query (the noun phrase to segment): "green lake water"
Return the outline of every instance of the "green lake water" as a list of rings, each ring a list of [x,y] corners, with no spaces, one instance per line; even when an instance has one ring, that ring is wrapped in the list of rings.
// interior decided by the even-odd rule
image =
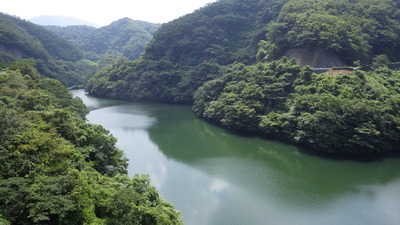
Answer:
[[[102,125],[118,138],[118,147],[123,149],[129,161],[128,173],[131,177],[136,173],[150,175],[153,184],[159,191],[162,197],[174,204],[177,209],[181,211],[186,225],[262,225],[266,224],[327,225],[400,225],[400,158],[386,158],[370,162],[339,159],[331,159],[304,153],[298,147],[279,142],[253,137],[238,136],[194,117],[189,106],[158,104],[143,104],[135,103],[123,104],[119,101],[96,98],[85,95],[83,90],[73,90],[71,94],[82,98],[90,109],[101,108],[90,112],[87,118],[89,122]]]

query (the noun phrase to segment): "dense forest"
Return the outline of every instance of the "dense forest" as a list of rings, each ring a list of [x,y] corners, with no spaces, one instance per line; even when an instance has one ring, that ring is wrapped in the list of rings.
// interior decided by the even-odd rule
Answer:
[[[227,68],[222,77],[208,82],[197,91],[193,108],[196,115],[233,130],[245,131],[270,137],[274,137],[310,146],[315,150],[332,153],[355,154],[366,154],[399,151],[400,133],[400,70],[393,71],[382,65],[369,72],[358,71],[344,75],[337,76],[313,73],[310,67],[300,68],[293,60],[289,61],[285,58],[269,63],[260,63],[249,66],[238,63],[234,64]]]
[[[122,151],[115,147],[116,139],[100,126],[86,123],[84,119],[87,112],[86,108],[80,99],[74,99],[65,87],[58,81],[44,77],[35,69],[33,60],[23,60],[12,63],[0,73],[0,224],[7,224],[172,224],[182,224],[182,218],[172,205],[161,198],[155,189],[150,185],[148,176],[135,175],[132,179],[127,176],[127,162]]]
[[[316,0],[290,0],[282,9],[277,20],[268,25],[268,29],[267,38],[260,43],[262,46],[259,53],[259,57],[277,58],[286,50],[292,48],[321,48],[337,52],[350,66],[355,61],[360,61],[367,64],[376,55],[385,54],[392,60],[399,61],[400,41],[400,29],[399,24],[400,14],[398,1],[388,0]]]

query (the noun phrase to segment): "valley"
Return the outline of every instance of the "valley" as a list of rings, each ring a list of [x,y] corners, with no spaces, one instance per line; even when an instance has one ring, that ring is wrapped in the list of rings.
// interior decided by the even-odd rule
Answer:
[[[400,2],[393,0],[218,0],[164,23],[151,23],[126,17],[126,12],[136,12],[131,3],[118,5],[122,17],[105,26],[77,25],[39,25],[4,12],[0,16],[0,224],[186,224],[190,225],[257,224],[398,224],[400,219],[396,210],[400,207],[396,191],[400,186],[399,162],[400,124]],[[164,2],[154,5],[147,15],[160,14],[167,9]],[[84,15],[94,15],[100,13],[92,7]]]

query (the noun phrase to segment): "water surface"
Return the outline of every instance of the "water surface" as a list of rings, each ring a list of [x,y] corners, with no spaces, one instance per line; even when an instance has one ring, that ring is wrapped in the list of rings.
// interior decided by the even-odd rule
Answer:
[[[348,160],[334,160],[303,153],[295,146],[253,137],[243,137],[228,132],[194,117],[189,106],[158,104],[142,104],[132,103],[104,108],[121,102],[85,96],[82,90],[71,91],[76,96],[80,96],[90,108],[102,108],[92,111],[87,117],[89,122],[102,125],[118,138],[118,145],[129,159],[129,176],[137,173],[150,175],[153,184],[164,198],[174,204],[177,209],[181,211],[186,225],[245,225],[276,224],[316,224],[320,225],[341,224],[369,224],[392,225],[400,224],[400,159],[390,158],[372,162],[363,162]]]

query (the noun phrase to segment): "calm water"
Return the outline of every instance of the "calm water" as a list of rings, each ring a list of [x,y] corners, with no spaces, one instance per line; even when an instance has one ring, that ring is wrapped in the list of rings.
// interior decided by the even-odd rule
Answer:
[[[89,122],[102,125],[118,138],[118,145],[129,159],[129,174],[150,174],[153,184],[164,198],[173,203],[177,209],[181,211],[186,225],[252,225],[277,224],[356,225],[363,224],[400,225],[400,159],[385,159],[374,162],[359,162],[348,160],[339,160],[327,159],[302,153],[294,146],[258,138],[237,136],[194,117],[189,106],[157,104],[139,104],[135,103],[115,106],[92,111],[87,117]],[[122,102],[95,98],[84,95],[83,90],[75,90],[73,94],[82,98],[89,108],[96,108],[118,104]]]

